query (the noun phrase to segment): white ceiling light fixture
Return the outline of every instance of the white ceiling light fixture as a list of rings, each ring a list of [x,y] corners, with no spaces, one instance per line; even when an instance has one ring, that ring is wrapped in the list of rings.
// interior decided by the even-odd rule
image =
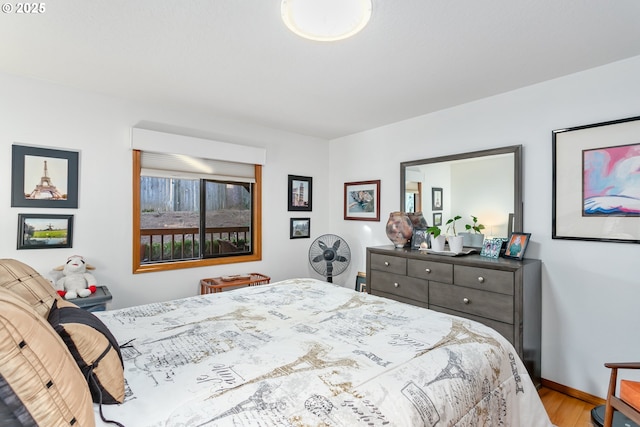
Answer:
[[[345,39],[354,35],[359,32],[366,26],[370,19],[372,11],[372,0],[281,0],[281,13],[283,21],[290,30],[301,37],[318,41],[335,41]]]

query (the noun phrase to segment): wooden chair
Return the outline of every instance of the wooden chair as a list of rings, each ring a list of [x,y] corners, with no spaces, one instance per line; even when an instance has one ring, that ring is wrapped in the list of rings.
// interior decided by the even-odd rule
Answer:
[[[605,367],[610,368],[611,369],[610,380],[606,403],[604,422],[603,427],[611,427],[612,425],[614,412],[616,410],[623,414],[635,423],[640,424],[640,411],[630,405],[619,397],[616,396],[617,378],[618,369],[640,369],[640,362],[634,363],[605,363]]]

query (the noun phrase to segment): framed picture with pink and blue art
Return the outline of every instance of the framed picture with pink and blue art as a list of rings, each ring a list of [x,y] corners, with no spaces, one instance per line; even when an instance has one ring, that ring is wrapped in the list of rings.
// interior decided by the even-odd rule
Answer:
[[[556,130],[552,134],[553,177],[552,220],[552,238],[631,243],[640,243],[640,178],[636,172],[640,167],[640,116]]]

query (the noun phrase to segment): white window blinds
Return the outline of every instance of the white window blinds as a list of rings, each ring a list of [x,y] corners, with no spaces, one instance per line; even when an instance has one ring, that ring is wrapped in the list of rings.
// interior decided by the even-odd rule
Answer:
[[[190,179],[204,179],[227,180],[246,182],[255,182],[255,164],[265,165],[266,161],[266,150],[262,148],[234,144],[138,128],[132,128],[131,143],[132,148],[141,151],[141,175],[145,176],[166,177]]]
[[[255,182],[255,165],[198,158],[181,154],[171,154],[142,151],[141,156],[141,176],[189,179],[207,179],[242,182]]]

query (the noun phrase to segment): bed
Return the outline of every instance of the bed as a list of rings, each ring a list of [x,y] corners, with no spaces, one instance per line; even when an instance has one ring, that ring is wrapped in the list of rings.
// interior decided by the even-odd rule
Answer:
[[[124,363],[125,393],[124,404],[102,405],[102,416],[128,426],[444,426],[551,426],[536,389],[512,346],[498,333],[479,323],[347,289],[333,284],[312,279],[292,279],[271,284],[110,311],[95,313],[118,341]],[[101,420],[99,405],[94,405],[97,425],[110,425]]]

